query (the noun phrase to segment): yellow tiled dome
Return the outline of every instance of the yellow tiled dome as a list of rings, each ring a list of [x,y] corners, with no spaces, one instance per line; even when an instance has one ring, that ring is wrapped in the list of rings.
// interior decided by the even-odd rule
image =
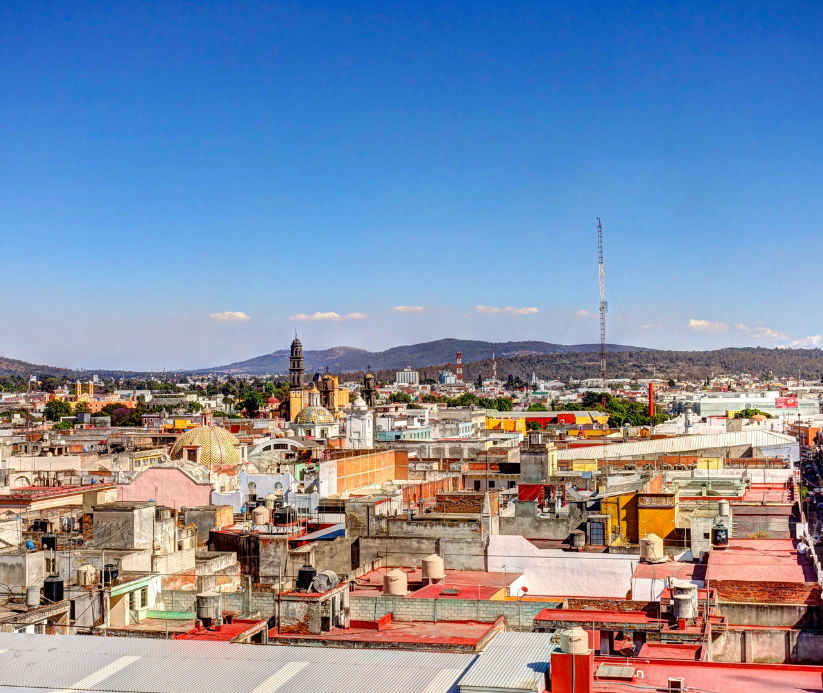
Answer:
[[[324,407],[317,405],[310,405],[301,410],[294,421],[299,424],[322,424],[333,423],[334,419],[331,413]]]
[[[222,427],[211,425],[202,425],[185,433],[179,437],[172,448],[170,455],[172,460],[183,459],[184,446],[200,446],[200,463],[208,466],[213,465],[235,465],[240,463],[239,455],[236,447],[239,443],[238,439],[231,433]]]

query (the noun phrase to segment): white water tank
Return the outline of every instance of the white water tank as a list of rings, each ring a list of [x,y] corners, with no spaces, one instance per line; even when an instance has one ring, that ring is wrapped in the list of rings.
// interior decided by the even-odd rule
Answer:
[[[696,584],[684,581],[678,581],[673,584],[673,594],[675,598],[682,596],[687,597],[691,603],[690,613],[693,612],[694,616],[683,616],[686,618],[691,618],[696,617],[698,606],[698,588]],[[675,602],[675,607],[677,607],[677,602]]]
[[[676,594],[674,597],[674,614],[675,618],[694,619],[697,615],[697,611],[694,603],[690,595],[686,594]]]
[[[640,540],[640,552],[641,560],[648,563],[656,563],[665,561],[666,557],[663,548],[663,540],[656,534],[651,533],[643,536]]]
[[[265,496],[264,500],[265,508],[269,510],[273,510],[276,504],[276,497],[274,493],[270,493]]]
[[[720,500],[718,503],[718,515],[722,517],[728,517],[730,514],[730,505],[729,501],[725,500]]]
[[[588,635],[586,631],[581,628],[573,628],[560,631],[560,644],[561,652],[568,654],[585,654],[589,652],[588,641]]]
[[[444,561],[438,554],[432,554],[422,559],[422,578],[431,582],[438,582],[445,577]]]
[[[97,573],[96,568],[92,565],[83,565],[77,568],[77,580],[80,585],[91,585],[96,583],[97,579],[96,575]]]
[[[26,604],[27,608],[35,608],[40,606],[41,598],[41,591],[39,587],[35,586],[30,586],[26,588]]]
[[[264,525],[269,523],[270,519],[270,511],[266,507],[260,506],[256,506],[252,511],[251,516],[252,524],[257,525]]]
[[[397,568],[387,572],[384,576],[384,594],[392,596],[405,596],[408,590],[408,579],[405,572]]]

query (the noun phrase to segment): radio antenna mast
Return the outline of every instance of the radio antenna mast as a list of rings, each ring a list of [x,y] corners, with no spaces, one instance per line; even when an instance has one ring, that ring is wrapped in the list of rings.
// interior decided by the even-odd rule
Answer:
[[[599,267],[600,331],[601,352],[600,371],[602,394],[601,401],[605,411],[607,404],[606,381],[606,348],[605,325],[605,317],[607,310],[607,303],[605,299],[604,268],[603,259],[602,226],[599,216],[597,229],[598,235],[598,259]]]

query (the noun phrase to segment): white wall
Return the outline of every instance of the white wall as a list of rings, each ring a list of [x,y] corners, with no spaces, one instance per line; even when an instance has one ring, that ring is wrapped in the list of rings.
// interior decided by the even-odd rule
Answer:
[[[668,587],[668,578],[657,578],[653,579],[647,578],[632,578],[632,599],[636,601],[659,601],[662,591]],[[691,580],[699,589],[703,589],[705,586],[704,580]]]
[[[521,572],[524,580],[518,585],[525,585],[530,595],[618,598],[630,597],[632,575],[639,561],[639,555],[567,552],[559,549],[539,549],[521,536],[494,535],[489,538],[488,555],[488,571],[493,572],[508,572]]]

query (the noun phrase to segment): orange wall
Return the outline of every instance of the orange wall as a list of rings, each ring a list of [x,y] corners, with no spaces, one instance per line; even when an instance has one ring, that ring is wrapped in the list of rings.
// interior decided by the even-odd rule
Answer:
[[[393,450],[371,453],[355,457],[337,459],[337,492],[340,493],[360,487],[388,482],[394,480],[408,480],[408,455],[406,451]]]

